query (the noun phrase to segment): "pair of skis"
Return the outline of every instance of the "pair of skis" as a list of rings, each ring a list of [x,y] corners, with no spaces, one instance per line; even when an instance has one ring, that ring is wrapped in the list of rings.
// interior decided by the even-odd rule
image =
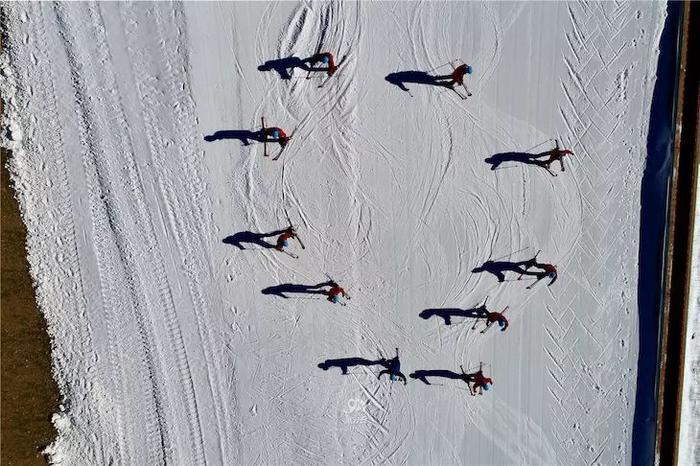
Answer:
[[[265,124],[264,117],[261,117],[263,139],[264,149],[264,158],[269,156],[267,149],[267,141],[268,143],[267,137],[265,134]],[[286,147],[284,144],[280,149],[276,156],[271,161],[277,161]],[[297,128],[295,128],[288,137],[291,140],[295,133]],[[274,142],[273,140],[269,142]]]
[[[488,315],[488,311],[486,308],[486,304],[489,298],[487,297],[486,297],[482,305],[477,308],[478,309],[483,309]],[[472,327],[472,330],[475,330],[479,321],[481,320],[481,317],[477,317]]]

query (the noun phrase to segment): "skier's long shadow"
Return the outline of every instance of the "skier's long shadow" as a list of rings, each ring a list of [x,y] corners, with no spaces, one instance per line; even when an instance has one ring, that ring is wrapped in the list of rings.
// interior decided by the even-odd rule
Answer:
[[[250,140],[261,142],[265,142],[265,137],[262,131],[238,130],[221,130],[209,135],[204,136],[204,140],[208,142],[212,142],[220,140],[231,139],[237,139],[241,141],[245,147],[250,144]]]
[[[351,358],[330,359],[318,364],[318,367],[325,371],[332,367],[339,367],[341,370],[343,375],[347,375],[349,367],[360,366],[371,366],[380,365],[386,368],[389,368],[389,363],[386,359],[372,360],[356,357],[349,357]]]
[[[435,76],[422,71],[404,71],[400,72],[392,73],[385,77],[385,80],[394,85],[395,85],[405,92],[409,92],[409,89],[405,85],[405,83],[411,83],[451,88],[444,76]]]
[[[445,320],[445,325],[451,325],[451,318],[454,316],[459,316],[471,318],[484,318],[489,314],[483,306],[478,308],[465,309],[453,308],[447,308],[437,309],[433,308],[424,310],[418,315],[422,318],[426,320],[433,316],[437,316]]]
[[[268,233],[256,233],[249,231],[238,232],[223,239],[223,243],[235,246],[241,250],[246,250],[241,243],[247,243],[254,244],[266,249],[275,248],[275,244],[268,243],[264,238],[280,235],[286,230],[279,230]]]
[[[274,295],[286,299],[290,297],[285,294],[304,294],[323,295],[328,294],[326,290],[320,289],[326,286],[331,286],[331,282],[324,282],[314,285],[290,284],[282,284],[266,288],[261,291],[262,294],[269,295]]]
[[[465,376],[461,374],[448,370],[419,370],[410,374],[409,377],[420,380],[426,384],[431,385],[427,378],[428,377],[438,377],[450,379],[463,380]]]
[[[496,170],[503,163],[512,161],[530,165],[535,165],[546,169],[545,161],[537,159],[547,155],[547,153],[535,154],[516,152],[506,152],[493,155],[483,160],[491,165],[491,170]]]
[[[295,56],[291,56],[285,58],[270,60],[267,61],[263,64],[258,66],[258,70],[265,72],[274,70],[278,73],[281,79],[286,80],[290,80],[291,78],[290,69],[299,68],[308,71],[309,69],[304,60]]]
[[[525,266],[529,261],[512,262],[508,261],[495,261],[487,260],[482,266],[474,268],[471,272],[476,273],[488,272],[496,276],[499,282],[505,282],[505,276],[504,272],[514,272],[520,274],[530,275],[531,273],[527,272]]]

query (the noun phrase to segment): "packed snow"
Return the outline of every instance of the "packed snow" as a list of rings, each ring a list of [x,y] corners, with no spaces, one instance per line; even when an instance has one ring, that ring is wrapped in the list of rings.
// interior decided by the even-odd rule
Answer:
[[[2,91],[5,98],[4,144],[14,150],[11,168],[28,233],[28,256],[40,306],[47,319],[53,343],[54,371],[63,396],[62,410],[53,417],[59,436],[47,450],[53,464],[315,464],[332,463],[453,464],[630,464],[638,347],[637,282],[640,183],[645,165],[649,112],[665,10],[664,2],[540,3],[380,2],[303,2],[215,3],[4,3],[8,37],[2,63]],[[538,253],[538,261],[557,265],[559,279],[550,286],[510,272],[501,284],[493,274],[471,272],[488,261],[520,262]],[[240,136],[260,130],[260,117],[294,135],[277,162],[263,156],[263,143]],[[487,298],[491,312],[508,307],[509,329],[489,328],[462,313],[445,320],[425,309],[474,309]],[[458,59],[474,67],[464,82],[473,95],[464,100],[447,87],[398,80],[448,74]],[[321,50],[346,58],[333,77],[284,66]],[[552,164],[554,176],[522,156],[554,149],[555,141],[575,154],[565,158],[566,172]],[[306,248],[290,240],[295,259],[264,245],[277,239],[254,236],[286,228],[291,220]],[[328,282],[330,276],[352,296],[342,307],[316,292],[273,293]],[[480,362],[494,386],[481,396],[471,396],[465,383],[448,375],[477,371]],[[395,356],[396,347],[409,384],[376,378],[383,365],[365,365]],[[443,371],[427,385],[411,375],[418,371]],[[345,374],[327,360],[356,358]],[[239,249],[234,242],[254,238]]]

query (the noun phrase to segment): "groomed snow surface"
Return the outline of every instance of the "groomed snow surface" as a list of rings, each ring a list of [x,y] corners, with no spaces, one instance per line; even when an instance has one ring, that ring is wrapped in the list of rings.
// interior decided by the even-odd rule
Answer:
[[[638,343],[637,296],[640,182],[645,164],[649,109],[666,4],[647,2],[602,3],[304,2],[259,3],[4,3],[8,36],[2,64],[2,92],[8,103],[4,143],[15,151],[11,167],[28,231],[28,255],[40,305],[47,318],[53,342],[55,371],[65,402],[54,420],[60,435],[48,450],[53,464],[515,464],[630,464]],[[432,377],[430,386],[410,377],[408,386],[375,377],[381,366],[319,369],[325,359],[390,357],[399,346],[402,371],[475,369],[482,360],[495,386],[482,396],[471,397],[462,381]],[[539,251],[539,260],[558,265],[559,281],[526,291],[526,281],[497,282],[492,274],[470,272],[487,260],[520,261]],[[407,83],[410,94],[385,79],[388,74],[409,71],[451,72],[443,63],[459,57],[474,67],[466,82],[474,96],[464,101],[442,87]],[[328,84],[295,68],[290,79],[257,68],[269,60],[312,55],[319,47],[348,59]],[[278,162],[262,158],[262,144],[229,138],[206,142],[215,131],[258,130],[260,118],[296,134]],[[491,311],[509,305],[510,329],[480,334],[466,317],[422,319],[419,312],[429,308],[473,308],[487,298]],[[507,161],[493,171],[484,158],[507,152],[540,152],[553,147],[552,137],[576,153],[556,178],[536,166]],[[307,248],[291,243],[299,259],[246,243],[243,251],[223,240],[239,232],[267,233],[287,226],[286,209]],[[353,298],[344,308],[313,294],[268,295],[260,290],[282,284],[311,285],[326,281],[329,273]]]

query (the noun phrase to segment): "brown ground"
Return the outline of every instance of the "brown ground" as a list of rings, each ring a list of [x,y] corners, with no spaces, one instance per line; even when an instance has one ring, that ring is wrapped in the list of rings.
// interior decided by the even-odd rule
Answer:
[[[50,421],[50,415],[56,411],[59,398],[57,387],[51,376],[50,345],[43,316],[37,308],[29,273],[25,250],[26,229],[20,218],[18,207],[11,188],[6,164],[9,153],[2,149],[1,158],[2,167],[0,237],[1,241],[0,260],[0,397],[0,465],[45,465],[46,462],[40,453],[44,446],[52,442],[55,436],[55,431]]]

